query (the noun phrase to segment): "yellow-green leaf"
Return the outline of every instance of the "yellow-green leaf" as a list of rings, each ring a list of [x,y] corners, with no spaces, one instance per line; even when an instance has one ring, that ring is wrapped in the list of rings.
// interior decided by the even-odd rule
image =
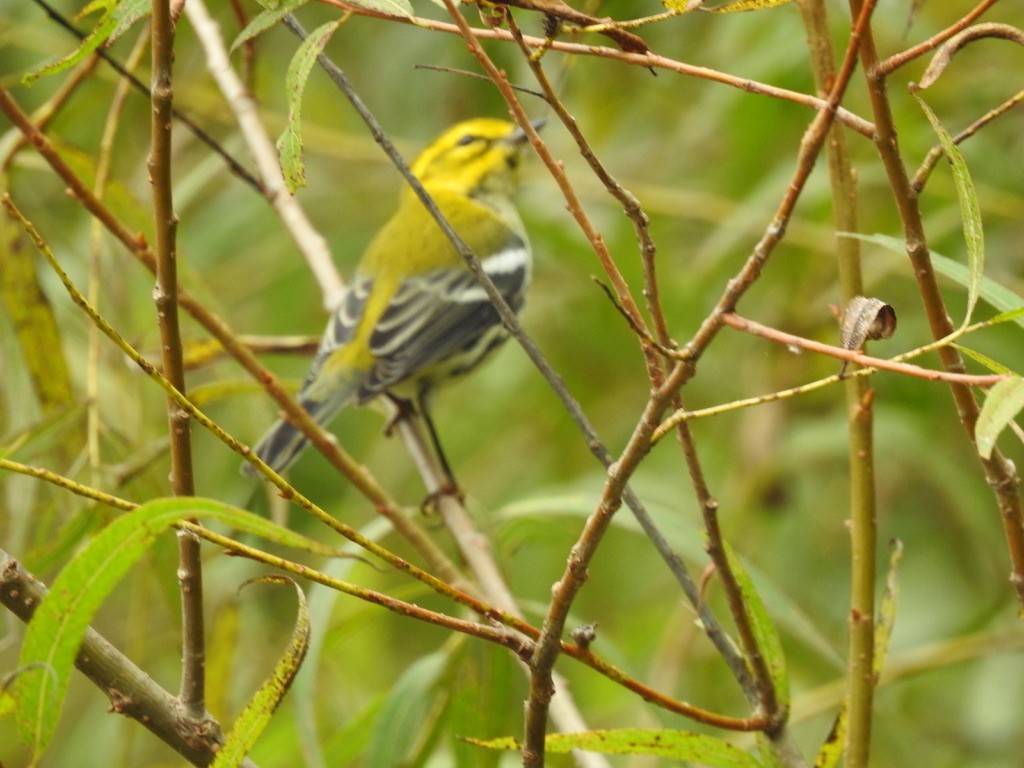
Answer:
[[[10,320],[21,351],[23,362],[44,413],[51,414],[69,408],[75,403],[68,366],[64,356],[59,328],[51,304],[41,288],[37,276],[34,250],[24,247],[24,240],[11,224],[9,217],[5,212],[0,219],[0,300]]]
[[[933,128],[939,139],[944,152],[952,168],[954,182],[960,207],[965,241],[967,250],[968,269],[970,276],[967,307],[963,324],[968,325],[977,301],[984,270],[984,237],[979,202],[967,165],[951,135],[941,124],[935,114],[915,92],[914,96]]]
[[[658,729],[614,729],[565,734],[550,734],[545,741],[545,751],[553,753],[564,753],[577,749],[612,754],[639,754],[652,755],[717,768],[760,768],[760,763],[748,753],[716,737],[678,730]],[[471,743],[491,749],[518,750],[522,747],[518,739],[510,737],[488,740],[466,739]]]
[[[975,429],[975,437],[978,453],[984,459],[990,458],[997,439],[1003,430],[1018,414],[1024,406],[1024,378],[1016,376],[999,382],[990,389],[980,412]]]
[[[743,597],[743,601],[759,651],[765,660],[780,707],[784,710],[789,709],[790,693],[786,664],[779,633],[750,577],[729,545],[725,543],[725,553]]]
[[[289,191],[293,193],[299,188],[305,185],[304,163],[302,151],[301,126],[301,111],[303,94],[308,77],[318,57],[333,33],[343,21],[335,20],[321,25],[308,35],[299,47],[289,65],[286,77],[287,102],[289,107],[286,127],[276,142],[279,153],[281,168]]]
[[[159,534],[178,522],[191,518],[214,519],[236,528],[267,537],[286,545],[308,547],[313,542],[252,513],[212,500],[196,498],[155,499],[114,520],[71,559],[54,581],[49,593],[40,605],[28,626],[22,647],[20,664],[26,671],[16,680],[17,720],[21,736],[39,755],[49,742],[56,726],[79,645],[96,611],[123,576],[146,552]]]
[[[702,6],[702,10],[705,10],[717,13],[731,13],[762,10],[779,6],[792,1],[790,0],[734,0],[717,6],[707,7]]]
[[[308,647],[310,632],[309,615],[305,595],[295,582],[283,576],[267,576],[247,583],[264,583],[291,584],[295,589],[298,599],[298,613],[292,635],[284,654],[275,666],[272,674],[262,685],[238,717],[213,763],[213,768],[234,768],[241,765],[249,751],[267,726],[273,713],[287,692],[302,662]]]

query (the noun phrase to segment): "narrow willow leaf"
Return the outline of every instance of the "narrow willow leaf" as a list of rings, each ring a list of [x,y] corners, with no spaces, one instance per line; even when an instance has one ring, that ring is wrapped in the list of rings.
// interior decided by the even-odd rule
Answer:
[[[275,666],[272,674],[262,685],[238,717],[213,763],[213,768],[235,768],[241,765],[249,751],[266,728],[272,715],[287,692],[302,662],[308,647],[310,628],[308,609],[304,593],[293,580],[280,576],[267,576],[247,583],[260,583],[291,584],[295,589],[298,599],[298,613],[292,635],[284,654]]]
[[[984,459],[990,458],[999,434],[1018,414],[1024,406],[1024,378],[1014,377],[999,382],[990,389],[980,412],[975,429],[975,437],[978,453]]]
[[[449,662],[450,654],[445,651],[438,651],[421,658],[405,670],[390,690],[374,726],[374,731],[363,761],[364,768],[390,768],[401,765],[408,765],[410,756],[423,739],[425,732],[431,729],[433,722],[430,714],[436,711],[439,697],[443,695],[438,683]]]
[[[409,0],[347,0],[348,4],[354,6],[394,16],[409,18],[413,17],[413,8]]]
[[[120,2],[108,2],[92,3],[89,10],[105,9],[103,15],[89,34],[82,40],[77,48],[63,57],[23,76],[22,81],[23,85],[30,85],[41,77],[52,75],[68,69],[84,59],[100,47],[116,40],[140,19],[149,15],[151,6],[151,0],[120,0]]]
[[[234,51],[240,46],[275,25],[286,16],[306,4],[309,0],[287,0],[280,3],[264,3],[265,9],[255,16],[242,30],[231,44],[230,51]]]
[[[1003,375],[1019,375],[1002,364],[975,350],[955,343],[953,346],[963,355],[979,363],[995,373]]]
[[[734,0],[717,6],[702,6],[702,10],[718,13],[731,13],[761,10],[780,6],[791,2],[791,0]]]
[[[880,602],[879,613],[875,629],[873,667],[876,686],[887,656],[895,622],[899,592],[899,569],[903,552],[903,543],[895,538],[891,543],[890,550],[889,567],[887,573],[885,591]]]
[[[718,768],[760,768],[761,764],[748,753],[716,737],[677,730],[639,729],[617,729],[565,734],[550,734],[545,741],[545,751],[552,753],[566,753],[574,749],[579,749],[610,754],[636,754],[653,755]],[[518,739],[510,737],[488,740],[466,739],[471,743],[491,749],[507,750],[519,750],[522,746]]]
[[[39,755],[49,742],[55,729],[78,648],[89,623],[105,598],[131,566],[143,555],[157,535],[184,515],[178,506],[147,505],[112,522],[72,559],[56,578],[48,595],[38,607],[27,629],[21,650],[20,665],[28,669],[16,682],[17,720],[21,736]],[[28,668],[39,664],[42,668]]]
[[[988,277],[982,276],[979,289],[979,297],[994,308],[1003,313],[1019,310],[1024,311],[1024,298]],[[946,256],[931,251],[930,254],[934,270],[968,289],[972,281],[971,273],[964,265]],[[890,236],[878,234],[864,235],[857,233],[839,233],[844,236],[875,244],[901,255],[906,255],[904,241]],[[1012,320],[1024,327],[1024,315],[1004,318],[1003,321]]]
[[[109,38],[109,43],[117,40],[134,25],[137,21],[150,15],[152,7],[152,0],[119,0],[114,12],[117,23]]]
[[[24,365],[44,413],[51,414],[71,407],[76,403],[67,362],[64,355],[59,326],[52,305],[43,291],[38,276],[33,249],[22,247],[22,233],[5,213],[0,218],[0,303],[8,315],[21,353],[19,364]]]
[[[847,710],[844,702],[839,712],[832,727],[815,760],[814,768],[837,768],[840,764],[845,748],[847,725]]]
[[[767,664],[779,705],[784,711],[789,709],[790,693],[786,664],[780,637],[776,625],[769,615],[761,598],[748,574],[729,545],[725,544],[725,553],[743,597],[743,601],[748,615],[758,648]]]
[[[969,323],[977,300],[984,271],[984,240],[980,208],[976,192],[965,161],[952,137],[941,124],[935,114],[915,92],[915,98],[927,117],[939,139],[944,152],[951,165],[954,182],[960,206],[967,252],[970,281],[968,285],[968,301],[963,326]]]
[[[1020,307],[999,313],[988,320],[987,322],[991,324],[999,324],[1005,322],[1016,322],[1020,323],[1024,318],[1024,306],[1020,306]]]
[[[289,64],[286,80],[286,88],[289,110],[286,127],[277,141],[281,167],[289,191],[294,194],[297,189],[305,185],[304,161],[302,151],[301,128],[301,114],[302,98],[308,77],[319,55],[334,32],[342,22],[335,20],[322,25],[309,34],[299,47]]]
[[[54,581],[49,593],[37,609],[26,631],[19,664],[27,670],[17,681],[17,721],[22,738],[39,754],[50,741],[58,719],[77,652],[83,636],[97,610],[123,576],[145,553],[159,534],[179,521],[193,517],[213,519],[289,546],[307,547],[311,541],[249,512],[210,500],[194,498],[156,499],[114,520],[70,560]]]

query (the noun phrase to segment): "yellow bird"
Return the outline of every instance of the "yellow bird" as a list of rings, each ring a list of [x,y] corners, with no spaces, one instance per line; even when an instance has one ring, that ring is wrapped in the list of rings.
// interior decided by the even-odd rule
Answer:
[[[504,341],[507,334],[495,309],[461,257],[410,187],[401,192],[398,209],[372,240],[325,331],[310,372],[297,399],[316,421],[325,426],[342,408],[384,395],[417,408],[425,419],[443,466],[448,469],[427,411],[429,395],[438,384],[471,371]],[[513,199],[518,187],[518,170],[526,134],[511,122],[481,117],[452,126],[423,152],[411,168],[459,236],[480,259],[482,266],[512,309],[518,312],[523,306],[531,272],[531,250]],[[256,454],[278,473],[290,467],[309,441],[289,421],[278,420],[253,448]],[[244,470],[251,475],[255,470],[246,463]]]

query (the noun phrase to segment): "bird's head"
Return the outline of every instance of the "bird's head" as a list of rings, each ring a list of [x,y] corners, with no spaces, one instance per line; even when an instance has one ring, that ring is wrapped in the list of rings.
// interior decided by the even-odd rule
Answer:
[[[517,126],[508,121],[490,118],[477,118],[459,123],[449,129],[421,153],[412,166],[413,172],[425,186],[443,186],[471,196],[493,194],[513,194],[518,184],[518,169],[522,148],[526,141],[525,133]]]

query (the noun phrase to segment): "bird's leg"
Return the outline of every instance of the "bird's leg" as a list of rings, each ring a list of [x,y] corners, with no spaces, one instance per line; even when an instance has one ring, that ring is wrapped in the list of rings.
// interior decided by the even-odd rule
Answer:
[[[386,393],[387,398],[395,405],[395,413],[385,428],[385,435],[392,436],[398,424],[405,422],[416,431],[416,416],[421,417],[426,428],[434,461],[430,462],[435,470],[440,472],[439,484],[437,488],[429,493],[420,506],[426,512],[435,509],[439,498],[443,496],[453,496],[462,500],[463,496],[441,446],[437,431],[425,402],[426,393],[420,392],[415,400],[398,397],[391,393]],[[422,443],[422,432],[418,433]]]
[[[404,421],[409,421],[416,415],[416,408],[412,401],[408,399],[400,398],[390,393],[386,393],[386,397],[390,400],[395,407],[395,414],[389,419],[384,428],[384,433],[386,437],[392,437],[398,424]]]
[[[439,435],[427,406],[428,390],[420,390],[418,397],[418,410],[426,426],[435,456],[443,473],[442,485],[428,497],[428,503],[432,500],[436,502],[436,497],[443,495],[452,495],[462,500],[463,496],[440,442]]]

